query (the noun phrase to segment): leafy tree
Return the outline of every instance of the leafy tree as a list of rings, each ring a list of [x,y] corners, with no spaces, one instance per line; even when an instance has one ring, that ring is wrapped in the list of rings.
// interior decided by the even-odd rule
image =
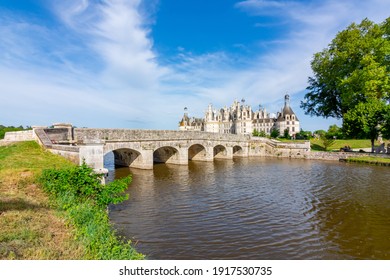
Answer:
[[[364,103],[360,103],[352,110],[351,110],[344,115],[344,130],[347,136],[354,136],[358,138],[364,138],[368,137],[372,142],[372,147],[374,144],[374,140],[378,138],[379,133],[389,136],[388,130],[387,130],[390,123],[390,119],[388,117],[390,113],[390,107],[385,103],[379,100],[372,99]]]
[[[321,136],[321,135],[325,135],[326,133],[326,131],[324,130],[317,130],[313,132],[315,133],[314,134]]]
[[[318,116],[343,118],[343,128],[349,137],[369,137],[373,144],[379,133],[390,133],[390,122],[388,116],[390,97],[390,17],[380,24],[376,24],[365,18],[360,24],[352,24],[344,30],[338,33],[326,49],[314,55],[311,65],[314,76],[309,78],[308,92],[301,106],[307,114]]]
[[[259,131],[256,129],[254,129],[252,135],[254,136],[261,137],[265,137],[267,136],[265,132],[263,131]]]
[[[288,129],[285,129],[283,135],[284,138],[290,138],[289,131]]]
[[[271,138],[275,138],[279,137],[280,133],[279,129],[273,128],[272,127],[270,134]]]
[[[297,133],[295,137],[297,138],[295,139],[304,139],[306,140],[311,138],[312,136],[312,132],[310,131],[304,131],[302,128],[301,131]]]
[[[340,139],[344,138],[344,137],[343,133],[342,128],[338,127],[335,123],[334,125],[329,126],[329,128],[327,132],[326,133],[326,137],[328,138],[335,139],[333,138]]]
[[[329,147],[330,147],[334,144],[335,140],[336,139],[329,138],[325,136],[327,135],[322,134],[321,136],[320,134],[320,138],[323,148],[324,146],[325,151],[327,151]]]

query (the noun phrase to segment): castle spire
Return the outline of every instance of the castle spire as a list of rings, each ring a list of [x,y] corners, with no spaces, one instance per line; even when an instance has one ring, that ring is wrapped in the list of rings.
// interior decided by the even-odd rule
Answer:
[[[290,105],[290,98],[288,94],[286,94],[285,97],[285,107],[289,107]]]

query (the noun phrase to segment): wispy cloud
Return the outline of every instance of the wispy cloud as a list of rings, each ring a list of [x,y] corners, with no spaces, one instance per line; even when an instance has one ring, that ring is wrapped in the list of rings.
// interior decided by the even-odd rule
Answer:
[[[152,40],[148,37],[150,31],[143,24],[144,20],[138,11],[139,1],[113,1],[105,2],[69,0],[55,3],[60,4],[53,7],[53,11],[61,25],[52,28],[39,21],[33,23],[24,18],[11,17],[1,12],[2,24],[0,28],[0,35],[7,40],[0,41],[1,58],[3,62],[0,66],[0,90],[3,107],[17,108],[16,103],[30,103],[30,110],[23,111],[25,118],[34,123],[41,122],[46,111],[45,120],[50,118],[54,121],[65,119],[76,124],[94,126],[92,121],[95,117],[95,123],[107,123],[104,116],[119,126],[129,125],[125,119],[135,119],[145,117],[150,126],[154,125],[151,116],[155,108],[149,108],[147,100],[162,100],[161,96],[159,79],[168,72],[167,68],[158,65],[155,60],[156,57],[152,50]],[[11,111],[4,110],[1,117],[11,122],[18,119],[15,110]],[[50,110],[57,106],[57,110]],[[32,113],[37,111],[43,114]],[[67,35],[65,39],[62,32]],[[89,121],[87,115],[91,116]]]

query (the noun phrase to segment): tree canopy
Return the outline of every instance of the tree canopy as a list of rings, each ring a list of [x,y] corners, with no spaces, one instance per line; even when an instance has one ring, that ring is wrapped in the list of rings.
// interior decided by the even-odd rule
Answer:
[[[380,132],[385,136],[390,137],[390,47],[390,16],[383,23],[377,24],[365,18],[360,24],[353,23],[344,30],[338,33],[329,45],[322,51],[315,54],[311,64],[314,75],[309,77],[307,91],[304,101],[300,103],[306,114],[317,116],[343,118],[343,130],[347,136],[369,138],[374,142]]]

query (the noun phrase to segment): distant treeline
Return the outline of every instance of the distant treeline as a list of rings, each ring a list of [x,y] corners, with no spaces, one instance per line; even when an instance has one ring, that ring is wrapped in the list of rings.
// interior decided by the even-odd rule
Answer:
[[[0,125],[0,139],[4,139],[5,133],[8,132],[13,131],[17,131],[28,130],[32,128],[28,126],[24,128],[23,126],[16,127],[12,126],[6,126]]]

